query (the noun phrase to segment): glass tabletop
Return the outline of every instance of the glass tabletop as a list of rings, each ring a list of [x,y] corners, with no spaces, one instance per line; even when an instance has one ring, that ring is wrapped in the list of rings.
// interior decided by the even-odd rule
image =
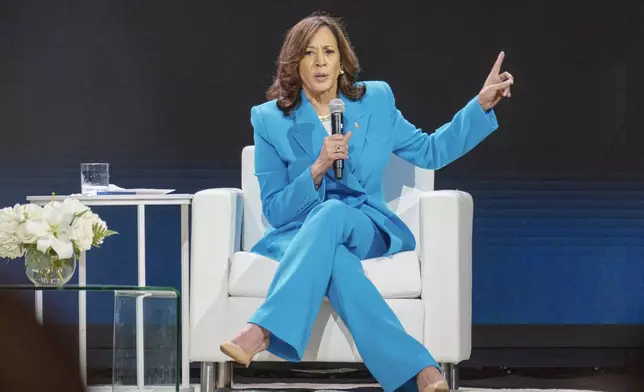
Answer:
[[[180,391],[180,356],[179,345],[182,329],[180,291],[171,287],[117,285],[83,285],[39,286],[32,284],[0,284],[0,292],[10,293],[41,292],[79,292],[93,292],[114,293],[114,312],[112,338],[112,392],[164,391],[171,392]]]
[[[124,291],[157,294],[173,295],[178,298],[180,297],[180,293],[177,289],[170,287],[148,286],[107,285],[86,285],[82,286],[78,285],[48,286],[36,286],[32,284],[12,284],[8,285],[0,285],[0,290],[17,291],[105,291],[126,292]]]

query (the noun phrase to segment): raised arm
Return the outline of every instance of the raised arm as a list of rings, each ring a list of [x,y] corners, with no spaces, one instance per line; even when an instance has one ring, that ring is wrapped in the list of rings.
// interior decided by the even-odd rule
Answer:
[[[439,128],[432,134],[426,134],[405,119],[400,111],[395,105],[395,98],[389,86],[385,84],[389,95],[391,115],[392,129],[395,135],[395,141],[393,152],[400,157],[419,167],[427,169],[439,169],[454,161],[467,153],[498,128],[496,117],[493,109],[485,113],[476,98],[470,100],[468,104],[455,114],[452,120]]]
[[[439,128],[432,134],[426,134],[407,121],[396,107],[394,95],[388,85],[384,83],[389,99],[389,105],[392,128],[395,135],[394,153],[404,159],[417,166],[428,169],[439,169],[461,157],[471,150],[499,127],[493,108],[499,103],[501,99],[510,97],[510,88],[514,82],[514,77],[507,72],[501,72],[501,67],[505,54],[501,52],[488,75],[478,96],[472,99],[460,110],[455,114],[452,120]]]

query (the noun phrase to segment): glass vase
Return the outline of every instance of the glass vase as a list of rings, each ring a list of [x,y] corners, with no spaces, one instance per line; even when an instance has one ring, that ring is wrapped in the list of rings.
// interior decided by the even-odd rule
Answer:
[[[25,268],[26,274],[30,281],[39,286],[61,286],[65,284],[71,279],[75,272],[77,261],[75,255],[68,259],[60,259],[56,256],[47,255],[37,250],[29,250],[25,253]]]

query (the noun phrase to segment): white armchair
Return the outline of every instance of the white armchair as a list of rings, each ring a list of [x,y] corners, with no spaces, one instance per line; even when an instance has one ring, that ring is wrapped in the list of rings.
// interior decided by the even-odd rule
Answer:
[[[392,257],[363,260],[365,272],[379,290],[409,333],[425,345],[442,366],[453,389],[458,389],[457,364],[469,358],[471,350],[471,254],[473,202],[469,194],[459,191],[434,191],[434,171],[417,168],[393,155],[383,177],[385,196],[389,206],[409,226],[418,241],[416,251],[398,253]],[[190,362],[202,362],[201,384],[203,392],[213,391],[215,362],[217,366],[217,387],[227,387],[231,381],[232,370],[218,346],[239,331],[262,302],[278,264],[273,260],[248,252],[266,230],[268,224],[262,214],[259,185],[254,175],[254,146],[248,146],[242,151],[242,189],[219,188],[200,191],[194,196],[192,210],[192,238],[190,316]],[[348,330],[326,301],[322,305],[303,361],[338,362],[362,362]],[[282,361],[266,352],[257,356],[256,361]]]

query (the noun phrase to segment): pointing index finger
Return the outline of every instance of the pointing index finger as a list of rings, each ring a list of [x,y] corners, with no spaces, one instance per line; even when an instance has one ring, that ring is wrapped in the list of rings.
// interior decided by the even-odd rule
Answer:
[[[490,73],[494,75],[498,75],[500,72],[500,71],[505,55],[504,51],[501,51],[498,56],[496,61],[494,64]]]

